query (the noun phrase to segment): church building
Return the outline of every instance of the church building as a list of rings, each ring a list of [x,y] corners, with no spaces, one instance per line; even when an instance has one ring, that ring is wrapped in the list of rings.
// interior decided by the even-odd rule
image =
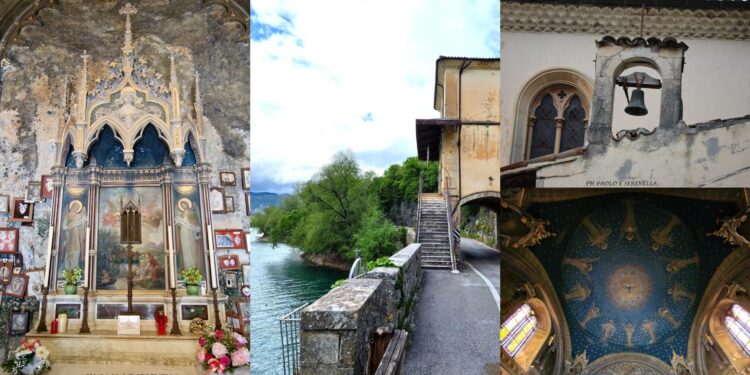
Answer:
[[[501,258],[500,360],[503,374],[575,374],[722,375],[746,373],[750,367],[750,311],[748,267],[750,260],[750,166],[750,39],[750,3],[739,1],[644,1],[602,0],[566,2],[550,0],[530,1],[504,0],[501,4],[501,211],[498,218]]]

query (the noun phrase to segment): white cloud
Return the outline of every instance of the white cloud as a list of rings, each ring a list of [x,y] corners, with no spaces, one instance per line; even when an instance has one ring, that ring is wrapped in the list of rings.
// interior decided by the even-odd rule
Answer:
[[[252,154],[254,190],[286,190],[296,182],[308,179],[338,151],[349,149],[365,157],[359,161],[363,169],[380,172],[388,166],[416,154],[415,118],[435,118],[439,114],[432,109],[435,61],[440,56],[496,57],[499,53],[499,4],[497,0],[466,1],[444,0],[384,1],[360,0],[301,1],[256,0],[252,2],[253,12],[252,24],[253,38],[251,46]],[[382,161],[374,156],[383,153]]]

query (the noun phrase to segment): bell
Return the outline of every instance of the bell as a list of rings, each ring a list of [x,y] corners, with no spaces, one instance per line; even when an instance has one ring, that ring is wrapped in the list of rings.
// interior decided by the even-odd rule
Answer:
[[[648,111],[645,105],[644,98],[644,92],[640,89],[635,89],[632,93],[630,100],[625,110],[626,113],[633,116],[642,116],[647,115]]]

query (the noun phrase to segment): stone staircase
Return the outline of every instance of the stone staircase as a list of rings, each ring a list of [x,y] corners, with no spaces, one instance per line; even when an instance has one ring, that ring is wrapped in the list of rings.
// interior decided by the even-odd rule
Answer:
[[[421,252],[421,262],[423,268],[444,268],[451,269],[451,260],[449,236],[449,231],[446,208],[445,199],[443,195],[438,193],[423,193],[421,200],[421,208],[419,227],[419,237],[418,242],[422,243]]]

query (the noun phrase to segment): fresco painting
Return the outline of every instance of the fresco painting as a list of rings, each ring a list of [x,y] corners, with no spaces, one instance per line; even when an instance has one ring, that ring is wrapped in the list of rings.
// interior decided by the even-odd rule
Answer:
[[[174,191],[174,195],[173,199],[175,203],[174,211],[174,226],[176,275],[179,280],[182,269],[189,268],[197,268],[205,278],[205,264],[203,246],[204,240],[201,227],[201,222],[199,192],[196,186],[178,186]]]
[[[88,221],[88,213],[89,209],[88,198],[88,188],[84,187],[68,186],[63,191],[63,195],[61,219],[61,225],[57,266],[57,280],[64,280],[63,273],[64,270],[77,268],[84,269],[85,244],[86,228],[91,225]]]
[[[137,254],[133,260],[134,282],[134,289],[160,290],[166,287],[166,268],[164,238],[164,217],[162,191],[159,187],[103,187],[100,191],[98,226],[98,249],[96,283],[98,289],[104,289],[127,290],[128,259],[126,246],[120,244],[120,215],[121,207],[131,201],[141,208],[141,244],[133,245],[133,251]]]

